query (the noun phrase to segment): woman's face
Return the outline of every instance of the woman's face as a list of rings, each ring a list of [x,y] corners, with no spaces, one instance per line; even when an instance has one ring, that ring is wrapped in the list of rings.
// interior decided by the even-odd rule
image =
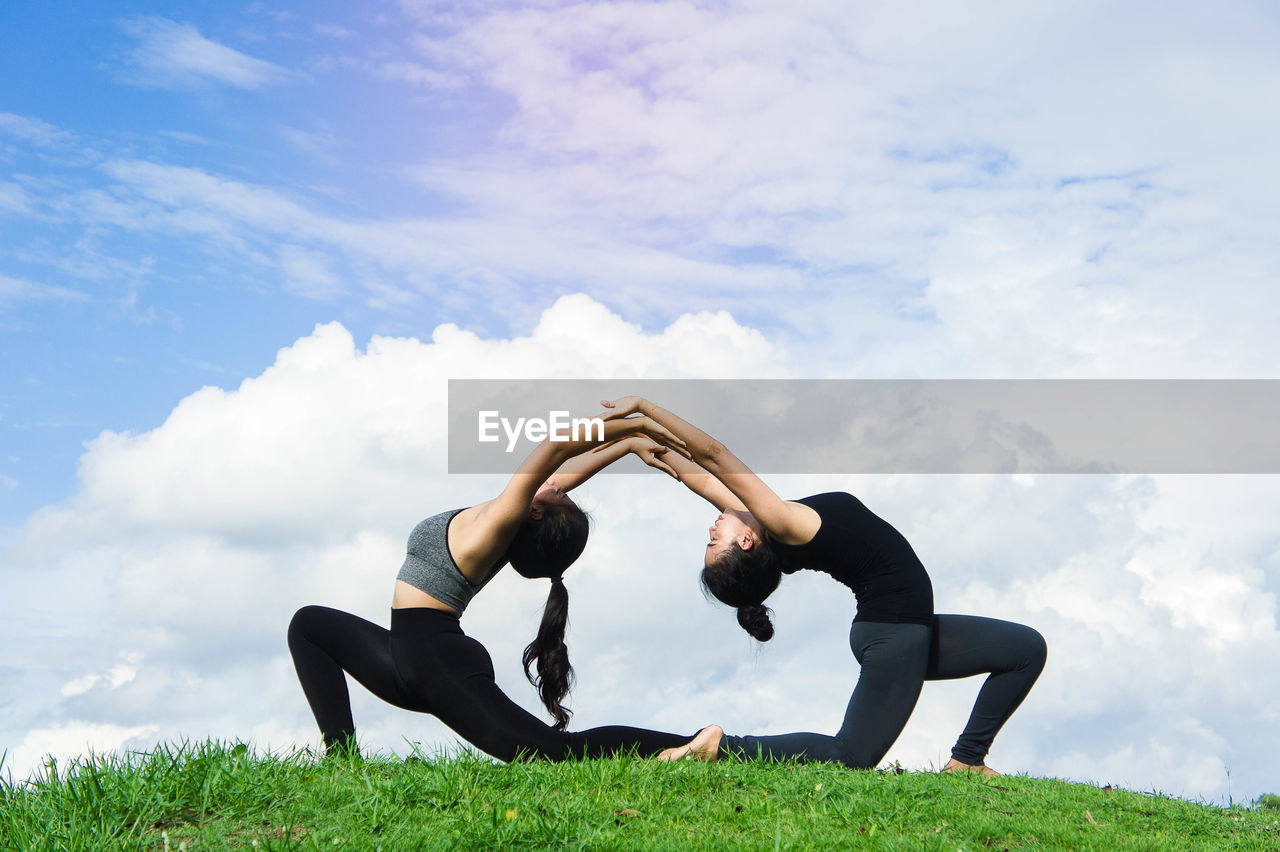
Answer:
[[[567,494],[549,480],[541,486],[535,494],[531,503],[531,515],[540,516],[543,508],[549,504],[561,504],[569,506],[576,506],[574,502]]]
[[[709,541],[703,563],[709,565],[715,563],[736,542],[743,550],[749,550],[754,544],[759,533],[758,524],[749,512],[732,509],[727,509],[717,517],[715,523],[708,529]]]

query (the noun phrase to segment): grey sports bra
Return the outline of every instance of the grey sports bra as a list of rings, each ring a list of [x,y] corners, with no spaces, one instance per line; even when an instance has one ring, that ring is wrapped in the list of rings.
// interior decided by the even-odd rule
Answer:
[[[430,517],[420,522],[412,531],[408,540],[406,558],[396,578],[428,594],[453,608],[461,614],[474,596],[498,571],[493,571],[478,585],[473,585],[460,571],[448,547],[447,531],[451,520],[464,509],[454,509]]]

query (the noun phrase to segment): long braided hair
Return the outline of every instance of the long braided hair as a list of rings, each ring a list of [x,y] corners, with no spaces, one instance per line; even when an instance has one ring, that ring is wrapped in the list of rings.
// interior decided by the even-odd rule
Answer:
[[[537,690],[544,705],[555,719],[555,729],[564,730],[572,712],[561,703],[572,687],[573,672],[564,638],[568,615],[568,595],[562,575],[584,550],[589,532],[588,516],[574,504],[550,503],[544,505],[541,519],[525,518],[506,553],[506,558],[520,575],[527,578],[550,578],[551,586],[536,638],[524,649],[522,660],[527,678]]]

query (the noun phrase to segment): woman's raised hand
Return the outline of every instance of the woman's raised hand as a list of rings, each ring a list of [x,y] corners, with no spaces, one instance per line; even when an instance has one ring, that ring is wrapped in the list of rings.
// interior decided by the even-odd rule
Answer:
[[[645,411],[653,411],[655,406],[640,396],[625,396],[612,401],[601,400],[601,403],[607,410],[598,415],[602,420],[627,420],[635,422],[637,433],[647,436],[663,446],[673,449],[687,458],[692,457],[684,441],[676,436],[668,429],[649,416],[645,415]],[[642,416],[636,417],[629,416],[638,413]]]
[[[666,448],[674,450],[687,458],[691,457],[684,441],[677,437],[665,427],[655,421],[651,418],[646,416],[631,419],[638,421],[639,432]]]
[[[610,411],[602,413],[601,417],[606,420],[624,417],[637,412],[644,413],[643,408],[648,403],[644,398],[637,396],[624,396],[612,401],[601,400],[601,404]]]
[[[663,471],[679,481],[679,476],[673,468],[662,456],[668,452],[668,448],[659,444],[646,436],[636,436],[638,446],[632,451],[647,465]]]

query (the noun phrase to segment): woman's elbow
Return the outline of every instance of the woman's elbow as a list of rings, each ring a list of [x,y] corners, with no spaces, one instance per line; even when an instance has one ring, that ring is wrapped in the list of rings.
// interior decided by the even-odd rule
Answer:
[[[705,446],[697,449],[694,453],[695,460],[708,471],[712,471],[719,467],[728,453],[727,446],[714,439]]]

